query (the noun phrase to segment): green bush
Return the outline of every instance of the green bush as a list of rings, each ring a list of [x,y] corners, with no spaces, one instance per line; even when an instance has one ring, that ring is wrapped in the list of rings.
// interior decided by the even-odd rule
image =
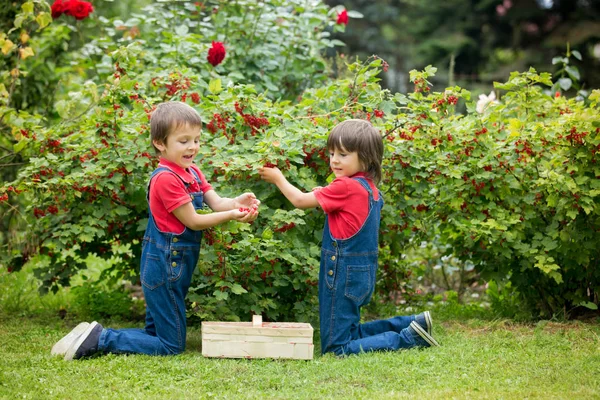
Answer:
[[[428,82],[436,68],[410,72],[416,90],[408,95],[381,90],[378,75],[388,68],[384,61],[376,57],[348,64],[344,78],[327,81],[320,51],[334,43],[327,40],[327,28],[342,29],[335,22],[335,12],[317,3],[309,9],[297,2],[272,2],[260,7],[241,8],[242,2],[221,3],[216,12],[179,4],[154,5],[144,11],[148,18],[105,22],[105,34],[69,57],[83,67],[98,62],[87,79],[73,75],[53,104],[61,122],[18,118],[8,119],[15,133],[14,150],[28,160],[16,179],[0,187],[0,194],[13,201],[17,193],[27,209],[29,245],[15,240],[8,252],[16,269],[32,252],[41,254],[46,266],[36,270],[48,290],[67,284],[91,253],[112,261],[107,277],[136,280],[141,238],[147,220],[146,182],[156,163],[148,141],[148,116],[157,102],[182,99],[195,107],[205,121],[198,163],[219,193],[226,196],[252,189],[262,201],[261,217],[250,227],[233,223],[207,231],[197,274],[190,290],[190,314],[203,319],[248,319],[252,313],[261,313],[270,319],[310,320],[316,316],[316,284],[320,241],[324,216],[319,210],[295,211],[277,190],[257,178],[257,169],[266,163],[278,164],[292,183],[306,191],[331,181],[324,141],[332,126],[347,118],[368,118],[382,132],[386,147],[382,190],[385,201],[380,239],[379,297],[410,290],[406,281],[411,272],[402,256],[408,247],[435,241],[446,254],[471,265],[485,279],[511,284],[522,306],[541,316],[597,305],[600,275],[597,263],[600,180],[595,157],[600,145],[598,109],[600,91],[594,90],[588,99],[558,97],[544,88],[553,86],[550,74],[533,71],[512,74],[506,83],[496,85],[501,101],[477,107],[467,90],[455,86],[434,93]],[[214,67],[205,59],[212,40],[226,40],[227,55],[224,62]],[[248,53],[259,48],[261,57]]]
[[[106,320],[110,318],[119,318],[125,320],[144,319],[144,305],[143,300],[137,299],[133,299],[129,291],[122,285],[108,285],[102,282],[84,282],[83,284],[71,287],[71,292],[73,296],[71,306],[68,311],[72,311],[79,319],[86,320]]]

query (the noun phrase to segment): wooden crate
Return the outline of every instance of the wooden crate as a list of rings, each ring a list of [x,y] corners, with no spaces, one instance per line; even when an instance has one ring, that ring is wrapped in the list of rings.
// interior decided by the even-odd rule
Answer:
[[[255,315],[252,322],[202,322],[202,354],[206,357],[233,358],[278,358],[312,360],[314,351],[313,338],[313,327],[307,323],[272,322],[263,323],[260,315]]]

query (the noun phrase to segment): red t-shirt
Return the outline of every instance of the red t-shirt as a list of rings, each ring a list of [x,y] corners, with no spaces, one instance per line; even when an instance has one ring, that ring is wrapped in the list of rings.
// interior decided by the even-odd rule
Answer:
[[[351,178],[358,177],[365,177],[373,192],[374,199],[378,201],[378,192],[376,186],[362,171],[350,177],[345,177],[337,178],[329,185],[319,190],[315,191],[315,196],[321,207],[328,216],[329,225],[332,236],[337,239],[345,239],[350,237],[357,233],[364,223],[369,213],[368,202],[368,193],[361,183]]]
[[[180,234],[185,230],[185,225],[175,217],[172,211],[185,204],[192,201],[189,193],[198,192],[206,193],[207,191],[212,190],[212,186],[208,183],[202,172],[193,164],[191,168],[195,170],[201,181],[199,185],[192,172],[182,168],[176,164],[162,158],[160,160],[159,167],[168,167],[173,173],[168,171],[164,171],[154,176],[150,182],[149,199],[150,209],[157,227],[160,231],[165,232]],[[190,184],[187,189],[182,181],[179,177]]]

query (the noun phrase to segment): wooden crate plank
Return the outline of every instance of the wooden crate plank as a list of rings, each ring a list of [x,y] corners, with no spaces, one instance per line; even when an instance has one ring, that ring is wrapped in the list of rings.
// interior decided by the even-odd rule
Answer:
[[[259,327],[254,327],[251,322],[202,322],[202,333],[221,334],[252,335],[253,336],[288,336],[313,337],[313,329],[311,325],[306,323],[264,323]]]
[[[290,336],[276,336],[254,335],[221,334],[206,333],[202,332],[202,340],[217,341],[238,341],[261,342],[265,342],[272,343],[276,342],[285,343],[305,343],[312,344],[312,337]]]
[[[309,360],[313,358],[314,350],[314,345],[310,344],[300,344],[276,343],[236,341],[216,342],[203,341],[202,352],[203,356],[208,357],[233,358],[280,358]]]

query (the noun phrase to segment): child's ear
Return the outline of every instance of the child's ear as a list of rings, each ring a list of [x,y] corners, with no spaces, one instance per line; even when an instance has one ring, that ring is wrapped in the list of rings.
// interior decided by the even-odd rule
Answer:
[[[156,140],[153,140],[152,142],[155,148],[157,148],[160,152],[164,152],[166,149],[166,147],[164,143],[160,141]]]

